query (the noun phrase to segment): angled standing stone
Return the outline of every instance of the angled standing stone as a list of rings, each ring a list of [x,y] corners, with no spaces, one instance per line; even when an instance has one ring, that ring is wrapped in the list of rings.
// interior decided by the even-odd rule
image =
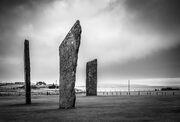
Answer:
[[[24,45],[24,71],[25,83],[26,97],[26,104],[31,104],[31,88],[30,73],[30,62],[29,47],[29,41],[27,40],[25,40]]]
[[[77,62],[81,36],[81,29],[80,22],[81,21],[77,20],[61,44],[59,48],[60,64],[60,78],[59,85],[60,83],[59,92],[59,108],[63,109],[74,108],[75,108],[75,103],[76,99],[75,92],[74,86],[75,88],[76,72]]]
[[[87,62],[86,67],[86,96],[97,96],[97,59],[94,59],[94,60]]]

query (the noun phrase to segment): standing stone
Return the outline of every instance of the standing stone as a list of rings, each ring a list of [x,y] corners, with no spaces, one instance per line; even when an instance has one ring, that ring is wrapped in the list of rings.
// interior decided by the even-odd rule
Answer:
[[[94,60],[87,62],[86,67],[86,96],[97,96],[97,59],[94,59]]]
[[[77,62],[81,36],[81,29],[80,22],[81,21],[77,20],[61,44],[59,48],[60,64],[60,78],[59,85],[60,83],[59,92],[59,107],[60,109],[64,109],[75,108],[75,103],[76,99],[75,92],[74,86],[75,88],[76,72]]]
[[[30,78],[30,62],[29,47],[29,41],[27,40],[25,40],[24,45],[24,69],[25,83],[26,97],[26,104],[31,104],[31,84],[30,81],[31,83]]]

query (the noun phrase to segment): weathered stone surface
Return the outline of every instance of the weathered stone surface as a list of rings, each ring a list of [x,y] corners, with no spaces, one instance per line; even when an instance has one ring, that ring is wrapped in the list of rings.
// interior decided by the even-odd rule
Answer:
[[[76,72],[77,62],[81,36],[81,29],[80,22],[81,21],[77,20],[61,44],[59,48],[60,64],[60,79],[59,84],[60,82],[59,93],[59,108],[66,109],[75,107],[76,96],[75,95],[75,91],[74,86],[75,88]]]
[[[27,40],[25,40],[24,45],[24,73],[25,81],[26,95],[26,104],[31,104],[31,88],[30,73],[30,61],[29,46],[29,41]]]
[[[87,62],[86,67],[86,96],[97,96],[97,59],[93,60],[89,62]]]

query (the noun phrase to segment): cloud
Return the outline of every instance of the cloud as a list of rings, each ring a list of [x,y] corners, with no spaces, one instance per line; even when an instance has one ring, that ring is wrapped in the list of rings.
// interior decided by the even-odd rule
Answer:
[[[146,1],[140,0],[130,1],[132,0],[126,0],[125,4],[126,4],[127,9],[131,12],[137,15],[139,19],[140,19],[146,23],[148,23],[152,26],[157,26],[164,30],[171,31],[178,29],[179,31],[179,29],[180,23],[179,25],[180,18],[179,13],[178,15],[180,8],[180,1],[176,0],[170,1],[172,0],[160,0],[158,1],[154,0],[150,0]]]
[[[1,5],[0,13],[0,32],[2,32],[0,35],[0,57],[4,62],[8,61],[10,56],[17,58],[17,65],[13,65],[12,67],[21,67],[19,61],[23,60],[23,42],[25,38],[30,39],[32,70],[32,80],[50,80],[54,81],[59,78],[58,73],[59,66],[58,47],[76,20],[79,19],[82,26],[82,36],[78,62],[78,77],[79,81],[85,80],[85,68],[86,62],[95,58],[98,58],[99,73],[104,72],[105,67],[110,67],[115,65],[119,66],[124,64],[131,60],[144,58],[157,52],[174,47],[175,45],[179,45],[179,23],[176,21],[180,19],[177,12],[179,6],[174,2],[176,4],[170,4],[168,0],[158,2],[153,0],[146,1],[134,0],[133,2],[128,0],[124,1],[108,0],[89,0],[85,1],[81,0],[43,1],[39,1],[29,0],[26,2],[22,0],[18,0],[17,2],[3,1]],[[8,62],[4,64],[8,66]],[[4,71],[7,67],[4,67]],[[103,80],[104,76],[101,77]]]

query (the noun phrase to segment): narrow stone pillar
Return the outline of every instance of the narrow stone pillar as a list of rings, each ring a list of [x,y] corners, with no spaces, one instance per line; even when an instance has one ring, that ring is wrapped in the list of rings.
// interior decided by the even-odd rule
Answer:
[[[77,62],[81,36],[81,29],[80,22],[81,21],[77,20],[61,44],[59,48],[60,64],[60,76],[59,85],[60,83],[59,92],[59,107],[60,109],[64,109],[75,108],[75,103],[76,99],[75,92],[74,86],[75,88],[76,72]]]
[[[87,62],[86,67],[86,96],[97,96],[97,59],[94,59],[94,60]]]
[[[27,40],[25,40],[24,45],[24,73],[25,81],[25,85],[26,95],[25,93],[26,97],[26,104],[31,104],[31,88],[30,73],[30,61],[29,46],[29,41]]]

